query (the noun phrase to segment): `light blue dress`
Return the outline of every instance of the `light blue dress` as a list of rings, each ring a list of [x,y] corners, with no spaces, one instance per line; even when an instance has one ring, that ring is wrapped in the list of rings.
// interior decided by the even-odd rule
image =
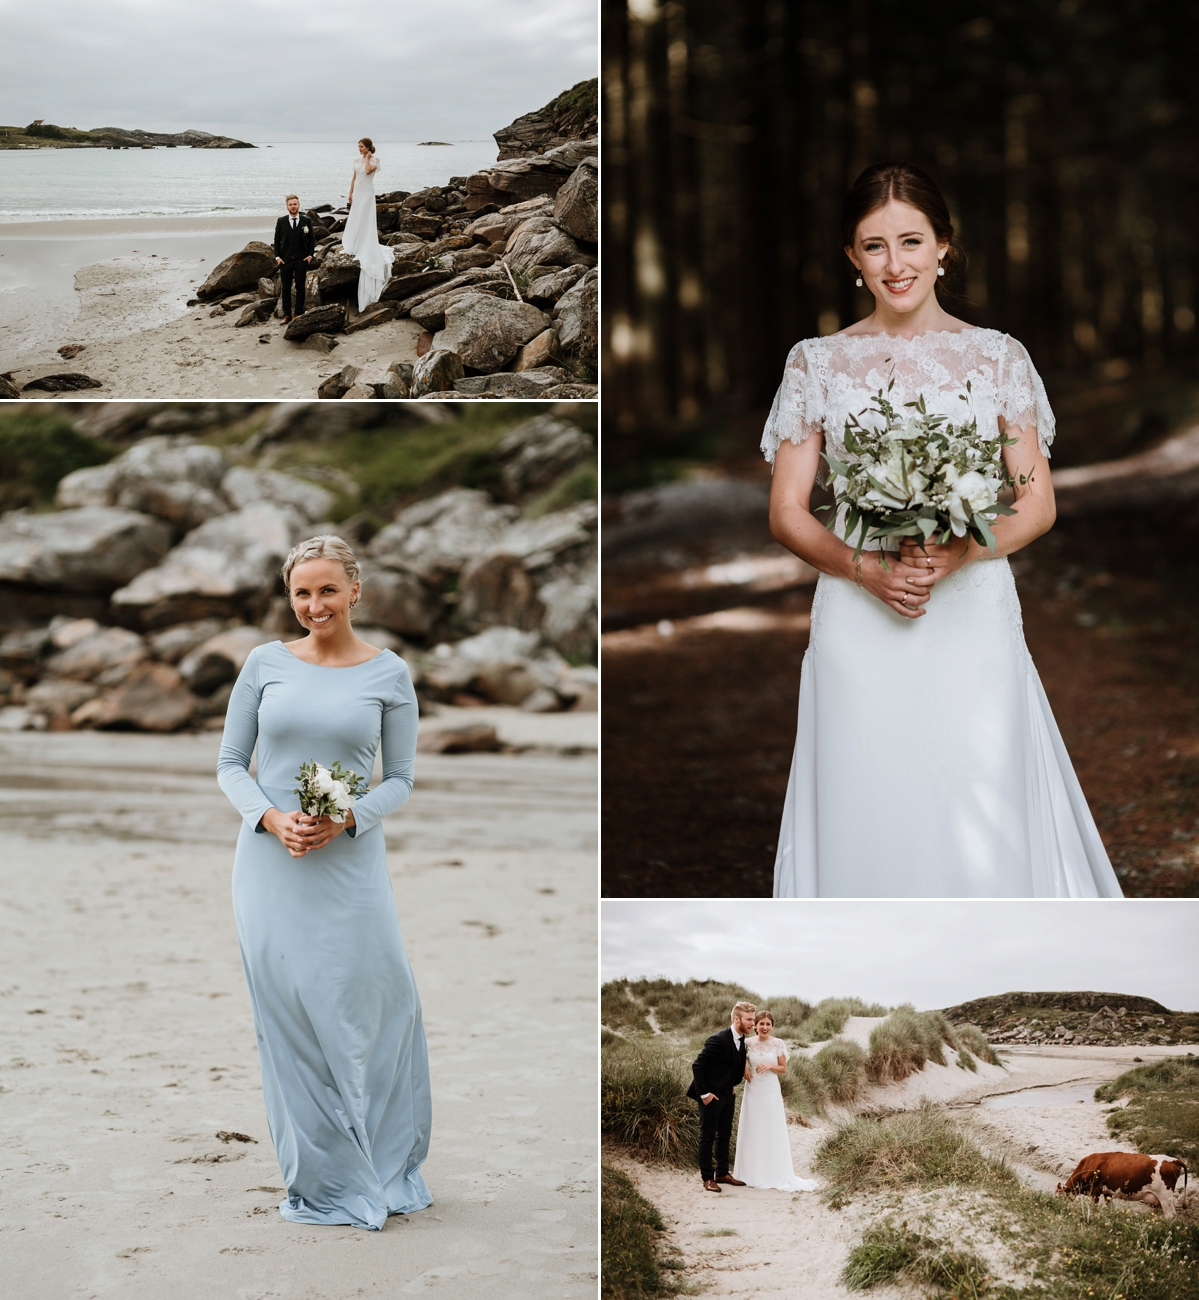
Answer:
[[[412,787],[418,708],[407,664],[389,650],[350,668],[309,665],[276,641],[250,653],[230,698],[218,767],[218,782],[243,818],[232,876],[234,912],[255,1023],[268,1123],[287,1191],[280,1213],[292,1222],[351,1225],[379,1230],[389,1214],[420,1210],[433,1202],[420,1170],[430,1142],[431,1106],[427,1053],[419,999],[402,940],[387,865],[382,819],[406,803]],[[278,839],[258,827],[270,807],[297,810],[296,779],[302,762],[339,763],[369,778],[381,739],[384,780],[354,805],[355,826],[303,858],[292,858]],[[247,771],[257,744],[257,782]]]

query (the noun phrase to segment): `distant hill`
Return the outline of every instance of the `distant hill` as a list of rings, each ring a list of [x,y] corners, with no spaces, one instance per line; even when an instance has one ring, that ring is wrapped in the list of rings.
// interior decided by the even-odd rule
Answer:
[[[180,147],[225,149],[256,148],[250,143],[194,129],[178,133],[160,133],[111,127],[84,130],[36,121],[26,126],[0,126],[0,148],[123,148]]]
[[[1052,1040],[1085,1044],[1199,1043],[1199,1012],[1174,1012],[1153,999],[1135,995],[1087,991],[1069,992],[1012,992],[974,1000],[944,1009],[944,1015],[954,1024],[972,1023],[982,1029],[992,1043]]]

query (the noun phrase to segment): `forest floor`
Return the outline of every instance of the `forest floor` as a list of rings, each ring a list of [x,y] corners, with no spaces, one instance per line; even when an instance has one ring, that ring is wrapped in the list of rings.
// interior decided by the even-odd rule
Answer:
[[[770,896],[774,854],[794,742],[799,682],[813,588],[803,583],[755,592],[743,583],[687,582],[709,565],[780,560],[786,553],[770,539],[764,516],[759,524],[716,527],[605,562],[603,584],[604,758],[603,892],[605,896]],[[1022,602],[1026,640],[1122,887],[1128,896],[1196,897],[1199,889],[1199,511],[1174,505],[1153,519],[1142,515],[1114,522],[1107,513],[1060,520],[1051,532],[1011,559]],[[766,468],[739,465],[735,476],[762,483]]]
[[[539,716],[536,733],[511,709],[516,754],[419,755],[414,797],[383,824],[403,934],[423,1002],[434,1102],[432,1143],[424,1170],[435,1201],[425,1212],[389,1218],[382,1232],[288,1224],[278,1213],[282,1190],[263,1105],[255,1038],[230,901],[230,875],[240,819],[215,784],[216,734],[17,733],[0,737],[2,853],[0,865],[0,1248],[10,1300],[216,1295],[248,1300],[344,1300],[352,1296],[411,1296],[447,1288],[484,1299],[595,1296],[597,1275],[595,967],[595,715],[556,714]],[[529,1050],[543,1030],[546,1015],[554,1020],[552,1048]]]

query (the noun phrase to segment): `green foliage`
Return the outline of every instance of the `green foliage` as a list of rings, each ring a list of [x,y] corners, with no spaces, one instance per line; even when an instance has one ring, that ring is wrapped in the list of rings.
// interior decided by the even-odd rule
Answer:
[[[888,1009],[880,1004],[867,1004],[857,998],[827,998],[818,1003],[808,1022],[802,1026],[803,1038],[812,1043],[826,1041],[841,1032],[847,1019],[852,1016],[867,1017],[886,1016]]]
[[[922,1069],[928,1061],[945,1065],[944,1044],[957,1048],[950,1025],[940,1011],[917,1012],[911,1004],[903,1004],[871,1031],[867,1074],[871,1082],[880,1083],[901,1080]]]
[[[977,1073],[977,1064],[974,1057],[965,1049],[959,1049],[957,1059],[957,1065],[961,1068]]]
[[[850,1104],[860,1095],[866,1085],[867,1079],[866,1069],[867,1055],[860,1045],[850,1040],[833,1039],[818,1051],[813,1060],[813,1064],[831,1102],[842,1105]]]
[[[985,1155],[937,1106],[925,1100],[918,1111],[903,1112],[880,1120],[860,1117],[840,1125],[818,1148],[813,1166],[826,1181],[828,1193],[843,1196],[867,1187],[873,1190],[935,1184],[997,1186],[1014,1183],[1016,1178],[1006,1162]]]
[[[52,503],[59,480],[74,470],[108,462],[116,453],[116,448],[80,433],[66,417],[56,412],[9,410],[0,413],[0,511],[23,507],[37,508]]]
[[[625,1148],[640,1159],[694,1168],[700,1128],[696,1103],[685,1095],[691,1083],[690,1056],[677,1046],[656,1039],[634,1043],[614,1044],[605,1050],[601,1073],[601,1129],[604,1136]]]
[[[681,1031],[709,1035],[729,1025],[731,1009],[738,1000],[757,1004],[755,995],[743,987],[712,980],[677,983],[665,979],[622,980],[603,985],[601,992],[601,1007],[604,1023],[614,1026],[625,1024],[643,1029],[647,1027],[646,1012],[652,1009],[662,1031]]]
[[[1190,1162],[1199,1162],[1199,1056],[1189,1053],[1184,1057],[1171,1057],[1134,1068],[1096,1090],[1096,1100],[1110,1103],[1128,1097],[1128,1106],[1113,1111],[1107,1118],[1108,1129],[1115,1136],[1124,1137],[1139,1150],[1180,1156]]]
[[[56,125],[31,123],[25,129],[25,134],[34,137],[57,139],[66,139],[71,138],[72,134],[80,134],[77,132],[73,133]]]
[[[599,490],[598,461],[592,458],[573,467],[540,496],[530,502],[525,511],[527,517],[536,518],[549,512],[564,509],[579,502],[597,499]]]
[[[952,1025],[952,1033],[959,1047],[968,1051],[975,1057],[989,1064],[1002,1065],[1001,1060],[990,1044],[985,1034],[974,1024]]]
[[[849,1290],[866,1290],[879,1285],[904,1282],[923,1284],[935,1288],[937,1293],[972,1298],[987,1294],[990,1280],[988,1267],[982,1260],[969,1252],[958,1250],[946,1243],[888,1220],[883,1224],[868,1229],[859,1245],[851,1251],[842,1274],[844,1283]]]
[[[805,1117],[819,1115],[825,1111],[830,1099],[829,1085],[823,1072],[823,1067],[816,1060],[793,1054],[787,1062],[787,1072],[779,1078],[785,1107]]]
[[[602,1168],[601,1192],[602,1272],[601,1295],[610,1300],[637,1300],[641,1297],[659,1295],[666,1289],[659,1261],[659,1234],[665,1229],[657,1208],[640,1194],[630,1177],[606,1164]]]

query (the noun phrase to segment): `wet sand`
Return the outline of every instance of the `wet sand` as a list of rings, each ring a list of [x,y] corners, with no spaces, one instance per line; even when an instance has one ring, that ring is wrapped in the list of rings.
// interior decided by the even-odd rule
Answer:
[[[420,1295],[445,1284],[482,1297],[593,1296],[596,1288],[595,1115],[595,714],[512,720],[509,736],[524,753],[419,757],[411,804],[384,823],[399,915],[425,1009],[433,1076],[434,1130],[426,1173],[436,1201],[428,1211],[390,1219],[383,1233],[290,1225],[277,1214],[281,1184],[265,1122],[252,1024],[230,907],[230,873],[238,820],[213,780],[217,734],[160,737],[107,733],[19,734],[0,737],[3,910],[0,937],[0,1251],[5,1261],[5,1295],[19,1300],[212,1294],[248,1300]],[[245,1133],[255,1142],[220,1141],[218,1131]]]

